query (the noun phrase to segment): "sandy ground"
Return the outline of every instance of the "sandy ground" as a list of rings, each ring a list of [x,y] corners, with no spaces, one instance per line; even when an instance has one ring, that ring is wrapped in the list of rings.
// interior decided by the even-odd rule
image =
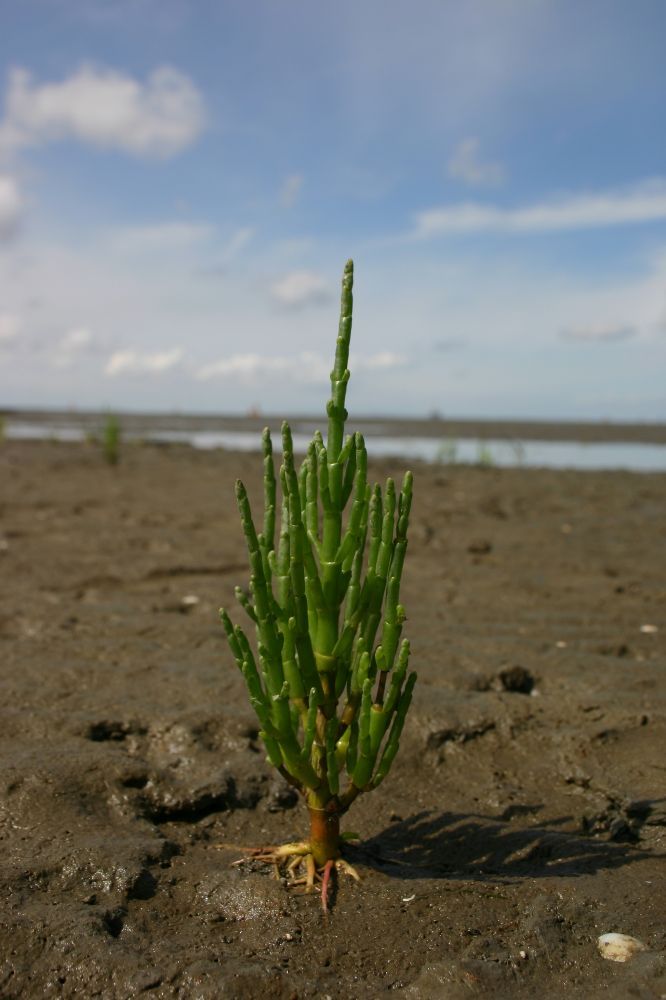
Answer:
[[[264,762],[254,717],[215,614],[248,575],[231,487],[240,474],[255,497],[260,486],[258,456],[126,445],[118,468],[107,467],[95,446],[7,442],[0,448],[0,681],[0,997],[368,998],[394,994],[404,998],[661,997],[666,996],[666,614],[666,476],[415,466],[415,506],[403,590],[418,682],[399,757],[382,788],[356,802],[346,821],[363,839],[352,855],[363,882],[340,881],[327,926],[316,898],[289,893],[260,866],[231,867],[239,848],[297,838],[306,833],[304,809]],[[636,936],[649,949],[624,965],[604,960],[597,951],[597,936],[614,930]],[[402,470],[376,464],[377,478]]]

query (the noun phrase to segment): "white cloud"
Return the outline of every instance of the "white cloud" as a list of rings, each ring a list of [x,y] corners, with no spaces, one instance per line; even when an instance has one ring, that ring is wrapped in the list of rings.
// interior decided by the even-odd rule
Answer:
[[[53,364],[58,368],[68,368],[82,355],[89,354],[93,346],[93,337],[91,331],[83,326],[69,329],[57,344],[51,356]]]
[[[197,379],[204,380],[217,377],[226,378],[237,377],[246,382],[253,382],[273,374],[284,374],[304,382],[322,382],[328,379],[330,372],[330,360],[327,365],[318,355],[306,352],[299,355],[283,356],[267,356],[254,353],[236,354],[202,366],[196,373]]]
[[[656,419],[664,416],[658,373],[664,369],[665,336],[657,329],[666,301],[666,245],[624,273],[614,267],[547,269],[530,254],[461,254],[454,247],[436,255],[406,254],[399,244],[360,266],[352,350],[349,413],[426,412],[437,407],[448,414],[598,416]],[[258,401],[265,412],[319,412],[328,394],[337,312],[334,296],[338,267],[320,267],[317,247],[307,254],[313,270],[330,280],[331,300],[326,308],[300,311],[274,308],[266,290],[266,273],[279,277],[300,266],[281,268],[282,250],[240,269],[237,280],[204,287],[194,273],[190,251],[159,256],[117,255],[99,236],[48,245],[29,229],[15,252],[0,254],[0,314],[21,318],[18,339],[7,342],[4,358],[12,354],[13,365],[0,363],[0,394],[7,405],[25,405],[38,398],[46,405],[146,409],[242,412]],[[634,339],[595,348],[558,339],[562,330],[629,325],[639,332]],[[54,346],[76,327],[90,329],[94,339],[67,368],[53,365]],[[463,342],[464,349],[446,354],[429,349],[433,341],[446,337]],[[206,242],[193,260],[219,252],[234,232],[230,228],[226,240]],[[162,356],[180,346],[183,358],[159,374]],[[616,407],[597,401],[602,392],[617,399]],[[114,378],[104,372],[115,351],[121,355],[111,366]],[[572,351],[581,352],[580,363],[572,366]],[[315,358],[301,357],[304,350],[316,352]]]
[[[152,225],[136,226],[122,226],[106,231],[105,241],[112,250],[123,255],[127,253],[155,253],[165,251],[180,251],[202,243],[211,238],[214,233],[214,228],[208,224],[180,222],[165,222]]]
[[[610,324],[592,324],[564,329],[559,333],[562,339],[581,342],[598,343],[615,342],[629,339],[637,335],[638,330],[629,324]]]
[[[73,353],[77,352],[90,346],[92,342],[92,334],[87,328],[81,327],[71,329],[65,335],[60,344],[60,349],[66,352]]]
[[[238,378],[247,383],[255,383],[272,375],[280,374],[299,382],[312,383],[326,383],[330,380],[331,359],[312,352],[303,352],[295,355],[275,356],[266,356],[255,353],[235,354],[203,366],[196,372],[196,377],[203,381],[213,378]],[[392,368],[404,364],[405,360],[402,356],[389,352],[382,352],[368,357],[350,357],[350,367],[356,373],[363,371]]]
[[[23,205],[22,199],[16,179],[7,174],[0,174],[0,239],[7,238],[13,234],[19,221]]]
[[[666,219],[666,181],[658,180],[623,190],[563,197],[520,208],[509,209],[496,206],[469,202],[431,209],[417,214],[414,235],[418,238],[485,232],[526,233],[584,229],[653,221]]]
[[[304,179],[303,174],[292,174],[285,179],[280,193],[280,204],[285,208],[292,208],[296,202],[299,196],[303,185]]]
[[[13,341],[18,337],[20,329],[20,322],[17,316],[9,314],[0,314],[0,345],[9,343]]]
[[[131,349],[120,350],[112,354],[105,367],[105,374],[111,377],[123,374],[159,374],[171,369],[180,363],[183,355],[182,349],[175,348],[167,351],[152,353],[144,353]]]
[[[504,169],[500,163],[484,163],[480,161],[479,154],[480,142],[478,138],[469,137],[462,140],[458,145],[448,163],[448,171],[451,176],[459,179],[472,186],[495,185],[501,183],[504,178]]]
[[[62,82],[35,84],[26,69],[16,68],[10,74],[5,119],[0,125],[0,150],[9,153],[23,147],[38,145],[53,140],[72,138],[103,148],[118,149],[140,156],[168,157],[183,150],[197,138],[206,123],[203,100],[194,83],[184,74],[170,67],[160,67],[152,72],[145,83],[119,72],[84,66]]]
[[[325,280],[319,275],[312,271],[292,271],[271,286],[271,293],[274,299],[283,306],[292,307],[298,307],[322,301],[328,297],[328,286]]]
[[[406,362],[406,358],[402,355],[391,352],[384,351],[366,358],[358,357],[351,354],[349,364],[352,369],[356,372],[367,370],[385,369],[403,366]]]

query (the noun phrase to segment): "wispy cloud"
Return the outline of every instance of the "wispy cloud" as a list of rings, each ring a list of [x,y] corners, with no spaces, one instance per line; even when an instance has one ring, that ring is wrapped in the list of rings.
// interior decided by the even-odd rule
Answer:
[[[303,174],[291,174],[284,181],[280,193],[280,204],[285,208],[292,208],[298,199],[303,185],[304,179]]]
[[[294,308],[325,301],[328,297],[329,291],[327,282],[319,275],[311,271],[292,271],[272,284],[270,291],[274,300],[283,306]]]
[[[201,244],[212,237],[215,231],[213,226],[203,223],[173,222],[165,222],[151,225],[135,226],[120,226],[106,231],[104,239],[111,250],[121,253],[153,253],[165,251],[180,251]]]
[[[226,263],[230,263],[251,241],[254,237],[255,231],[252,227],[241,227],[234,232],[223,250],[223,258]]]
[[[203,264],[198,264],[192,272],[199,277],[217,279],[226,274],[233,263],[254,238],[255,232],[254,228],[248,226],[240,228],[233,232],[227,241],[214,256],[213,259]]]
[[[627,340],[635,337],[638,333],[637,328],[628,324],[609,324],[592,324],[560,330],[560,338],[565,340],[592,343],[606,343]]]
[[[87,328],[81,327],[77,327],[68,331],[63,338],[60,344],[60,348],[64,351],[74,353],[89,348],[92,343],[92,333]]]
[[[350,368],[353,367],[355,371],[359,372],[402,367],[408,362],[404,355],[388,351],[384,351],[373,355],[365,357],[359,357],[352,354],[350,357]]]
[[[34,83],[28,71],[19,67],[10,73],[5,118],[0,125],[0,153],[9,154],[24,147],[40,145],[48,141],[71,138],[103,148],[118,149],[139,156],[165,158],[176,154],[191,144],[200,135],[205,123],[204,99],[190,78],[176,69],[164,66],[154,70],[144,83],[119,71],[84,66],[63,81],[39,84]]]
[[[646,183],[624,190],[566,196],[518,208],[506,208],[493,205],[469,202],[438,207],[417,214],[413,235],[418,238],[486,232],[527,233],[587,229],[661,220],[666,218],[666,181],[659,180]]]
[[[455,149],[448,163],[448,169],[449,175],[460,180],[471,186],[491,186],[499,184],[503,181],[505,174],[503,166],[496,162],[484,162],[479,158],[480,142],[478,138],[469,137],[462,140]]]
[[[0,174],[0,239],[5,239],[11,236],[15,231],[22,213],[23,203],[18,184],[14,177],[8,174]]]
[[[226,378],[237,377],[247,382],[253,382],[274,374],[287,374],[302,381],[311,382],[321,382],[326,380],[330,371],[330,361],[327,366],[318,355],[307,352],[297,356],[267,356],[256,353],[235,354],[204,365],[196,373],[197,378],[204,381],[213,378]]]
[[[261,355],[257,353],[234,354],[203,366],[195,373],[196,378],[203,381],[214,378],[238,378],[249,384],[256,383],[276,374],[289,377],[298,382],[313,383],[326,383],[330,378],[330,359],[313,352],[303,352],[296,355],[272,356]],[[355,373],[401,366],[405,363],[405,357],[391,352],[381,352],[375,355],[364,357],[350,357],[350,364]]]
[[[0,314],[0,347],[15,341],[18,337],[20,329],[20,320],[16,315],[8,314]]]
[[[93,336],[90,330],[85,327],[76,327],[67,331],[55,347],[52,353],[52,363],[59,368],[68,368],[78,359],[93,352],[95,347]]]
[[[122,374],[139,375],[151,375],[160,374],[173,368],[179,364],[183,356],[183,351],[179,347],[165,351],[152,353],[145,353],[131,349],[120,350],[112,354],[105,367],[105,375],[112,377]]]

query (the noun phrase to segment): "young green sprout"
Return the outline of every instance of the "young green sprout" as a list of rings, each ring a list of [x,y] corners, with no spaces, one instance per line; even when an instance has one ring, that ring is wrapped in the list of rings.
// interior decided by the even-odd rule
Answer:
[[[329,402],[327,443],[317,430],[300,467],[295,464],[291,431],[286,421],[282,426],[282,465],[276,478],[270,431],[263,431],[264,509],[261,531],[256,526],[243,482],[236,482],[236,495],[249,555],[250,589],[235,591],[256,632],[256,653],[242,627],[233,625],[225,609],[220,613],[231,651],[244,678],[270,763],[304,796],[310,814],[310,836],[306,842],[256,852],[256,856],[287,866],[290,876],[304,862],[306,889],[321,877],[323,901],[333,865],[355,874],[341,858],[340,820],[358,796],[377,787],[387,775],[395,757],[417,674],[408,672],[409,642],[400,638],[406,613],[399,599],[412,494],[412,473],[406,473],[399,493],[390,478],[383,489],[367,481],[367,454],[362,434],[345,435],[349,348],[352,322],[353,261],[348,261],[343,273],[340,320]]]

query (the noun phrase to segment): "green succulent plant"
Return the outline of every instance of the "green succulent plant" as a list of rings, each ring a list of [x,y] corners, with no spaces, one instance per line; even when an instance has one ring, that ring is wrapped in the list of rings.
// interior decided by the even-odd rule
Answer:
[[[257,851],[267,860],[287,862],[292,873],[300,860],[305,861],[310,886],[322,870],[326,881],[333,865],[350,869],[341,858],[340,820],[358,796],[377,787],[388,774],[397,751],[417,674],[408,672],[409,642],[400,638],[406,615],[399,598],[412,496],[412,473],[406,472],[400,491],[389,478],[384,489],[367,481],[367,451],[361,433],[345,436],[349,349],[352,323],[353,262],[349,260],[343,273],[340,320],[327,414],[328,440],[317,430],[300,465],[296,467],[289,424],[282,424],[282,464],[277,478],[269,429],[263,431],[264,522],[258,532],[243,482],[236,481],[236,496],[249,556],[249,589],[236,588],[236,595],[256,632],[256,653],[242,627],[233,625],[226,610],[220,611],[229,646],[246,683],[270,763],[303,795],[310,813],[310,836],[305,842]],[[279,527],[277,479],[281,488]]]

